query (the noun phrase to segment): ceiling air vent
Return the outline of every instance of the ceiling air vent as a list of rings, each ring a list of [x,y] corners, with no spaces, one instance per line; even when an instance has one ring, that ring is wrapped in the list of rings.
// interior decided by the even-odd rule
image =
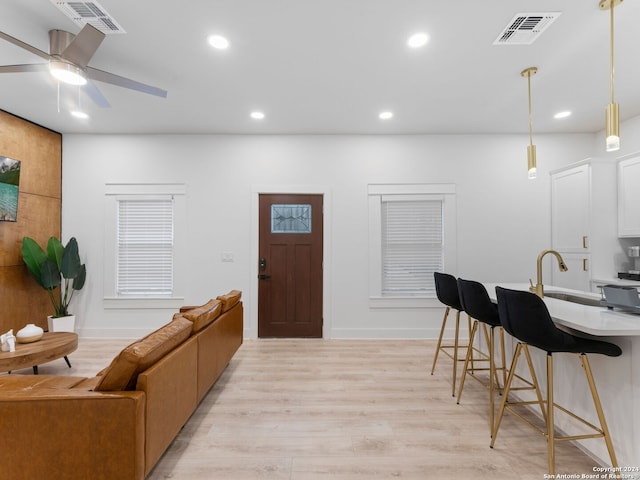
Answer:
[[[73,1],[51,0],[52,3],[79,26],[83,28],[85,24],[89,24],[105,34],[109,34],[126,33],[122,27],[112,18],[98,2],[94,1]]]
[[[493,43],[493,45],[528,45],[533,43],[542,33],[547,28],[561,15],[561,12],[545,13],[520,13],[516,14],[499,35]]]

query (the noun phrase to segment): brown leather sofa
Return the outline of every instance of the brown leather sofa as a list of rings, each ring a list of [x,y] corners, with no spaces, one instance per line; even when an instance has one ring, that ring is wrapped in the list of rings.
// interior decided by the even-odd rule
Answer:
[[[80,480],[140,480],[147,476],[225,368],[242,343],[243,333],[243,308],[240,291],[234,290],[199,307],[185,307],[167,324],[125,348],[115,357],[109,366],[92,378],[45,375],[0,375],[0,436],[3,446],[0,450],[0,478],[38,480],[42,478]]]

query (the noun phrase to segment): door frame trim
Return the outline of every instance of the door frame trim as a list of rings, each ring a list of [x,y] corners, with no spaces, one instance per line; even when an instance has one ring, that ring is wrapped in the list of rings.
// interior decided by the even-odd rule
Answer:
[[[302,194],[323,195],[323,292],[322,305],[323,325],[322,338],[327,339],[331,338],[332,325],[331,310],[331,292],[330,288],[332,275],[331,221],[332,205],[331,187],[321,185],[293,185],[289,186],[277,185],[251,185],[251,242],[249,262],[250,266],[250,296],[247,315],[249,322],[245,321],[244,336],[248,339],[258,339],[258,277],[259,235],[259,194]]]

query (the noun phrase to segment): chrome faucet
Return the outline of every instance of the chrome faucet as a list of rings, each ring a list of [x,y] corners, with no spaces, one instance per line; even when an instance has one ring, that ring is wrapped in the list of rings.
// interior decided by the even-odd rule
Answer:
[[[568,269],[560,253],[555,250],[549,249],[543,251],[538,255],[537,262],[537,282],[535,286],[531,283],[530,291],[535,292],[539,297],[544,298],[544,287],[542,281],[542,260],[545,255],[549,253],[553,254],[556,258],[559,266],[559,270],[563,272],[568,270]]]

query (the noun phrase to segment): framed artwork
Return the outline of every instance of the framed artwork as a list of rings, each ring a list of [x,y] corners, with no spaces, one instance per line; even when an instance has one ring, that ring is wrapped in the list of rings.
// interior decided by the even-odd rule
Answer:
[[[3,156],[0,156],[0,221],[6,221],[17,222],[18,199],[20,172],[21,161]]]

